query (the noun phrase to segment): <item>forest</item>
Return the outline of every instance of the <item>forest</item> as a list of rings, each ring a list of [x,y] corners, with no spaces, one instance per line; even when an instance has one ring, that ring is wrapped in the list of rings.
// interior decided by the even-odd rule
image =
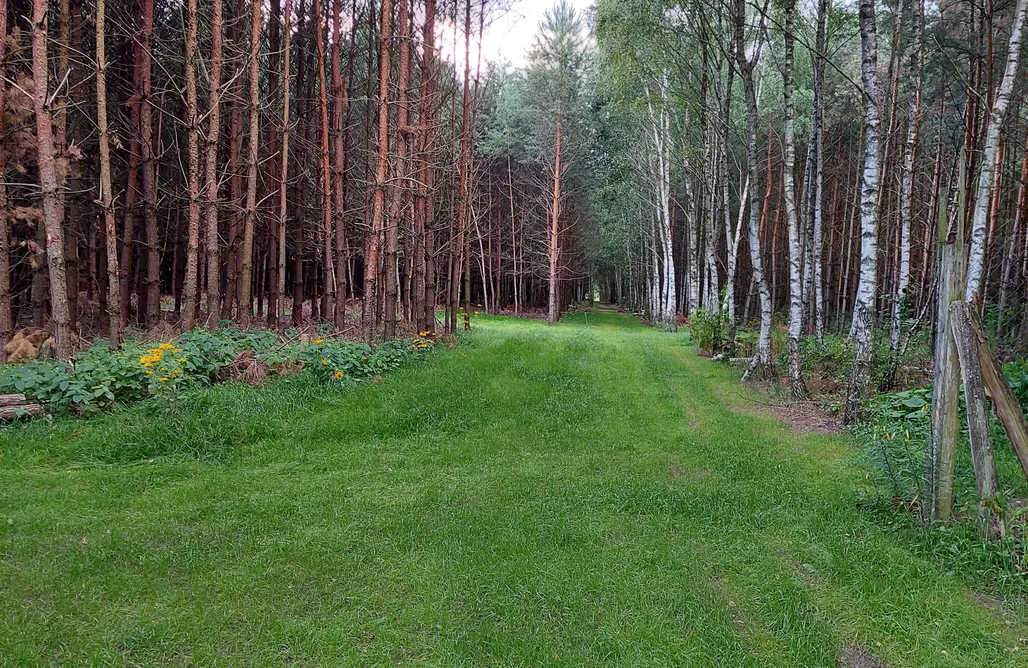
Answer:
[[[495,533],[467,539],[492,550],[504,502],[525,509],[508,540],[548,533],[540,517],[581,511],[576,536],[603,525],[601,542],[687,515],[699,537],[715,526],[727,535],[697,551],[735,551],[722,572],[694,572],[717,602],[734,594],[749,610],[724,613],[731,651],[704,640],[701,665],[993,665],[990,652],[1027,651],[1028,479],[1028,64],[1022,64],[1028,0],[545,0],[0,0],[0,490],[1,516],[59,511],[32,472],[103,469],[113,487],[135,485],[132,466],[157,463],[227,490],[247,487],[226,464],[253,463],[274,508],[297,492],[253,462],[297,467],[324,486],[291,510],[308,517],[331,506],[371,542],[381,535],[429,552],[462,545],[464,521],[480,521]],[[673,664],[695,648],[664,627],[650,638],[644,620],[669,614],[664,606],[637,608],[616,577],[595,581],[599,594],[635,610],[618,650],[585,643],[590,594],[540,575],[517,546],[489,553],[544,581],[542,599],[567,600],[568,636],[545,639],[539,654],[521,644],[538,619],[518,596],[467,601],[461,584],[424,573],[427,588],[447,600],[446,624],[467,624],[465,610],[493,601],[514,627],[485,631],[483,663],[501,666],[527,656],[546,666],[574,639],[582,665],[639,664],[657,635]],[[387,594],[361,575],[360,584],[391,601],[355,644],[395,662],[453,661],[470,650],[443,632],[428,644]],[[24,569],[0,588],[46,599],[47,567],[32,548],[52,540],[47,528],[20,542],[0,532],[0,556]],[[921,628],[878,627],[851,610],[877,606],[882,618],[932,606],[980,635],[915,638]],[[0,648],[28,662],[63,645],[29,618]],[[80,646],[75,658],[118,663],[174,660],[182,648],[167,637],[167,653]],[[328,483],[289,439],[295,425],[312,454],[346,453],[344,477]],[[232,636],[281,662],[279,629],[266,636]],[[688,561],[696,555],[649,533],[632,543]],[[560,573],[577,573],[590,559],[577,543],[560,554]],[[746,547],[732,533],[766,511],[774,517]],[[399,580],[411,564],[378,544],[383,571]],[[477,587],[492,588],[497,564],[467,561]],[[368,525],[340,500],[355,496],[389,526]],[[980,615],[979,596],[1000,601],[1005,631]],[[829,572],[846,574],[819,609],[806,592],[826,585]],[[275,533],[315,570],[335,562]],[[75,497],[77,502],[120,523],[116,502]],[[163,498],[186,516],[207,491]],[[379,465],[389,471],[381,483],[411,514],[380,505]],[[600,558],[617,572],[638,572],[604,543]],[[188,560],[180,576],[203,592],[212,583]],[[751,565],[765,559],[788,576],[769,584]],[[321,662],[339,658],[300,642],[294,652]],[[750,415],[760,405],[800,435]],[[413,507],[438,520],[444,537],[424,527]],[[203,662],[224,657],[203,643],[192,647]],[[810,614],[797,630],[785,622],[797,606]],[[470,511],[459,489],[483,483]],[[784,581],[779,609],[761,602]],[[368,555],[348,543],[339,553],[357,562]],[[552,443],[567,449],[570,464],[553,462]],[[629,530],[622,516],[638,512],[648,519]],[[819,627],[819,618],[846,619],[840,630]],[[774,648],[750,642],[762,632],[778,639]],[[340,540],[332,528],[319,525],[319,540]],[[177,546],[195,548],[194,538],[175,532]],[[495,460],[507,482],[484,473]]]

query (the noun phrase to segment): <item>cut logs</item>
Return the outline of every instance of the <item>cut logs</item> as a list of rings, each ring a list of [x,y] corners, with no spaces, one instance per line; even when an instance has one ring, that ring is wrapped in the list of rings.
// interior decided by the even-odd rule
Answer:
[[[43,407],[38,404],[29,402],[24,395],[18,394],[13,394],[9,395],[0,395],[0,421],[11,421],[25,417],[43,415]]]

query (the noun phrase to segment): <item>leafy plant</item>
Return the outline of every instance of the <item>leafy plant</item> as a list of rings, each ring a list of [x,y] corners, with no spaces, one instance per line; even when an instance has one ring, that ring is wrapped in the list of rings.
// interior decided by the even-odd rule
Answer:
[[[335,339],[317,339],[312,343],[301,342],[295,337],[284,339],[269,330],[246,332],[232,327],[218,331],[196,330],[185,333],[173,342],[163,342],[153,346],[132,338],[112,353],[102,341],[74,358],[72,364],[40,359],[28,364],[0,366],[0,393],[20,393],[58,413],[90,414],[103,410],[116,403],[124,404],[153,399],[166,412],[174,411],[184,393],[234,377],[227,372],[238,359],[249,359],[265,367],[271,375],[295,372],[309,374],[321,382],[349,384],[384,373],[433,348],[436,340],[434,332],[423,332],[416,338],[386,342],[376,346]]]

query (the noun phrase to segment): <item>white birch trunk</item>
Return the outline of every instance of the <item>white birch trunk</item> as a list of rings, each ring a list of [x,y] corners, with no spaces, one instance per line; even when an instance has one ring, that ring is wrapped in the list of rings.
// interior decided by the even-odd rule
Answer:
[[[906,138],[904,149],[900,199],[900,261],[895,293],[893,297],[892,319],[890,335],[891,348],[894,353],[899,349],[902,313],[910,278],[910,242],[913,211],[913,179],[922,87],[923,51],[923,0],[915,0],[912,17],[912,38],[909,81],[910,88]]]
[[[1018,0],[1012,22],[1007,64],[992,109],[985,141],[973,216],[967,278],[965,292],[965,301],[972,302],[985,296],[979,294],[982,287],[987,241],[987,224],[993,184],[1000,133],[1009,104],[1018,67],[1022,38],[1022,31],[1028,6],[1028,0]]]
[[[865,119],[864,144],[865,158],[861,191],[861,234],[860,277],[855,301],[851,336],[855,342],[855,358],[847,400],[845,421],[850,424],[861,417],[863,400],[867,393],[874,350],[873,332],[877,277],[877,198],[880,178],[878,160],[879,127],[877,68],[877,38],[874,0],[860,0],[859,21],[862,51],[861,70]]]
[[[753,51],[752,57],[747,55],[745,32],[746,21],[744,0],[735,0],[735,54],[743,81],[747,106],[747,161],[751,185],[748,233],[752,267],[752,277],[757,286],[761,318],[758,350],[744,375],[744,381],[749,379],[758,368],[766,379],[775,375],[771,350],[772,304],[769,286],[764,271],[759,229],[760,201],[757,144],[757,129],[758,117],[757,96],[753,73],[760,54],[759,44]]]
[[[784,164],[783,168],[784,196],[788,231],[789,253],[790,301],[790,319],[788,333],[789,383],[792,396],[799,399],[807,397],[802,377],[799,344],[803,321],[802,270],[801,264],[802,252],[795,194],[794,170],[795,166],[795,140],[794,127],[795,111],[794,88],[794,52],[795,0],[786,0],[785,13],[785,59],[783,75],[784,109]]]

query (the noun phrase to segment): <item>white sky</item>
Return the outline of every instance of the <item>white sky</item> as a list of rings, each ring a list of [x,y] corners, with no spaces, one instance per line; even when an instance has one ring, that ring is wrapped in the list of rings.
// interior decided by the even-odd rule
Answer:
[[[515,67],[520,67],[526,64],[527,56],[534,42],[539,23],[547,10],[553,6],[556,0],[512,0],[510,9],[498,15],[486,29],[482,43],[483,68],[486,61],[499,62],[505,60]],[[452,23],[448,21],[441,21],[442,50],[444,55],[456,63],[463,65],[463,44],[459,44],[457,56],[453,57],[453,42]],[[583,14],[592,5],[594,0],[570,0],[571,4]],[[473,42],[471,57],[473,69],[478,53]]]

